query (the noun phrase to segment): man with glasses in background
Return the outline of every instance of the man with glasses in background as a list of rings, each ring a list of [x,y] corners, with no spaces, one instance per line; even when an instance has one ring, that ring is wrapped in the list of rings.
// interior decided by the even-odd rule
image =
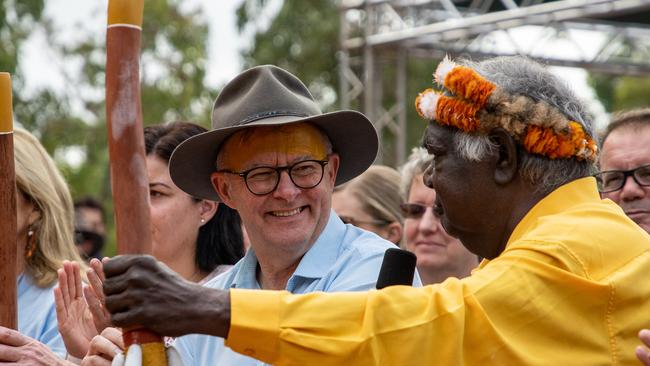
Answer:
[[[650,233],[650,108],[644,108],[630,111],[617,115],[608,126],[602,138],[602,149],[600,157],[600,172],[596,175],[599,190],[603,198],[609,198],[621,206],[627,215],[647,232]]]
[[[304,84],[292,74],[275,66],[261,66],[244,71],[224,87],[214,105],[212,118],[213,130],[184,141],[174,152],[170,161],[170,174],[175,184],[194,197],[219,201],[239,211],[252,245],[245,256],[228,272],[207,283],[206,288],[224,288],[286,290],[293,293],[370,290],[375,287],[385,250],[394,246],[389,242],[367,232],[342,222],[331,210],[331,198],[334,187],[359,175],[372,164],[378,149],[378,137],[371,122],[362,114],[354,111],[340,111],[323,114]],[[186,365],[253,365],[262,363],[226,348],[221,338],[195,334],[176,339],[175,345]],[[206,308],[212,306],[209,297],[188,299],[188,306]],[[160,309],[144,310],[153,313],[163,311],[165,302],[151,299],[147,303]],[[161,287],[160,299],[183,296],[176,291],[166,292]],[[202,322],[192,317],[177,321]],[[152,258],[141,259],[153,262]]]

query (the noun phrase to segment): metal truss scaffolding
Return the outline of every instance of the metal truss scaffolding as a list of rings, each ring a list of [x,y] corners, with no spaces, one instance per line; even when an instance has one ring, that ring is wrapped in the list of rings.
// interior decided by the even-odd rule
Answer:
[[[524,55],[550,65],[578,67],[596,72],[617,75],[650,75],[650,0],[557,0],[553,1],[531,0],[340,0],[340,99],[343,108],[358,107],[374,122],[384,144],[378,161],[396,165],[406,161],[406,112],[412,101],[407,99],[408,62],[412,58],[439,59],[448,54],[453,57],[461,55],[477,59],[502,55]],[[392,89],[383,92],[387,84]]]

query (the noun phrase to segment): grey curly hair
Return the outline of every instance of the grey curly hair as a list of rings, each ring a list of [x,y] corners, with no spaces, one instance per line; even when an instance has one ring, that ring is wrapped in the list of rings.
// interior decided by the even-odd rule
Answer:
[[[414,147],[411,152],[406,163],[399,169],[401,177],[400,190],[405,203],[407,202],[410,194],[410,191],[413,180],[417,175],[425,173],[424,172],[434,159],[434,156],[428,153],[426,149],[422,147]]]
[[[572,120],[581,124],[588,135],[595,136],[593,123],[584,105],[575,95],[565,82],[553,75],[542,65],[527,58],[519,56],[496,57],[478,63],[468,60],[459,60],[458,63],[469,67],[473,69],[485,78],[513,95],[525,95],[536,101],[543,101],[556,108]],[[547,193],[570,181],[593,174],[596,170],[595,163],[586,160],[580,161],[576,159],[552,159],[529,153],[520,146],[519,151],[519,171],[522,178],[535,186],[540,193]],[[487,154],[495,152],[496,146],[488,136],[465,133],[457,129],[454,133],[454,144],[460,157],[470,161],[482,161]]]

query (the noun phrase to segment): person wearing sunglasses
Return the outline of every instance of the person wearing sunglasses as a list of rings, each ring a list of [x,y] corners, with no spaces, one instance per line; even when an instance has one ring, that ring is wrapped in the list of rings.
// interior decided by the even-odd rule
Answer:
[[[400,207],[403,201],[400,191],[400,174],[393,168],[381,165],[374,165],[359,176],[343,185],[335,187],[332,197],[332,208],[344,223],[353,225],[372,232],[389,241],[398,245],[402,239],[403,225],[403,219]]]
[[[428,154],[425,148],[417,147],[412,150],[408,160],[401,169],[401,188],[405,203],[401,204],[401,209],[404,216],[404,234],[403,247],[417,255],[417,268],[424,285],[442,282],[449,277],[463,278],[469,275],[472,269],[478,265],[478,257],[463,246],[461,242],[447,233],[436,216],[433,209],[436,196],[436,191],[424,185],[423,178],[424,171],[431,163],[433,156]]]
[[[603,198],[608,198],[620,205],[627,215],[647,232],[650,233],[650,107],[626,112],[616,115],[605,131],[602,140],[602,149],[600,159],[600,172],[595,175],[598,183],[598,188]]]
[[[105,210],[101,202],[91,196],[86,196],[74,201],[75,223],[75,243],[82,258],[88,262],[93,258],[101,259],[103,257],[102,252],[105,242],[106,235],[105,218]]]

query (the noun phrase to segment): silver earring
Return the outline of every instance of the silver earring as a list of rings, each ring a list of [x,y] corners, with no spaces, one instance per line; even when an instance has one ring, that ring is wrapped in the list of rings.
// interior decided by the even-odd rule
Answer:
[[[206,220],[203,218],[201,218],[201,224],[205,224]]]

